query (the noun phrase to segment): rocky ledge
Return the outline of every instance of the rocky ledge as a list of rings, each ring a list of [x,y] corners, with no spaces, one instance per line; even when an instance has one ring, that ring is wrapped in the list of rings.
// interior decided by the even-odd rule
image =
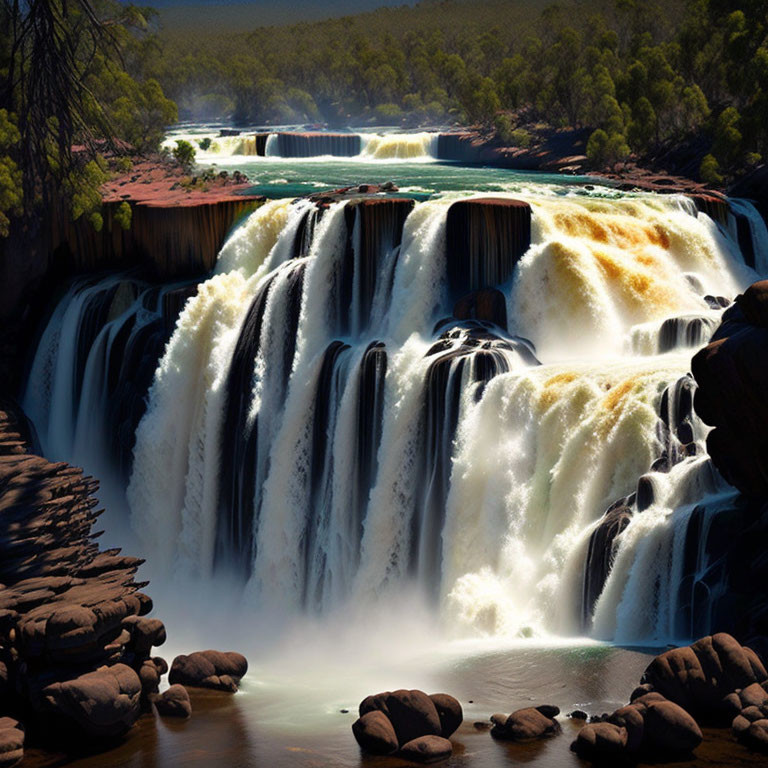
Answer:
[[[34,442],[32,431],[21,414],[9,404],[0,404],[0,767],[17,764],[23,756],[25,730],[38,741],[59,747],[86,738],[88,743],[107,746],[125,733],[156,698],[161,713],[190,715],[189,697],[181,685],[175,685],[159,697],[160,678],[169,670],[165,660],[152,654],[153,648],[166,642],[166,630],[161,620],[148,616],[154,605],[135,575],[143,560],[122,554],[119,549],[99,549],[93,525],[99,515],[95,481],[67,463],[54,463],[33,454]],[[183,676],[183,683],[235,691],[248,666],[240,654],[209,651],[175,659],[173,668],[190,667]]]

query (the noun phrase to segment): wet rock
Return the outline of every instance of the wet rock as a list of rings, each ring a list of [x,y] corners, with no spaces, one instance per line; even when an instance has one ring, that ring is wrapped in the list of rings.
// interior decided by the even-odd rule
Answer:
[[[696,411],[703,420],[714,428],[707,437],[707,449],[714,463],[725,478],[745,494],[760,499],[768,497],[768,454],[765,449],[765,436],[768,425],[768,410],[764,393],[768,390],[768,368],[755,362],[764,360],[768,352],[768,281],[764,280],[751,285],[723,314],[721,324],[706,347],[697,353],[692,360],[692,372],[698,384],[695,402]]]
[[[667,759],[671,757],[689,755],[701,742],[703,737],[700,729],[695,720],[681,707],[670,701],[658,701],[650,703],[644,714],[645,725],[642,745],[645,752],[660,759]]]
[[[361,748],[368,753],[385,755],[394,753],[399,747],[399,743],[393,725],[385,713],[380,710],[371,710],[363,714],[352,726],[354,736]]]
[[[452,755],[452,743],[447,739],[439,736],[431,735],[425,735],[410,741],[401,747],[400,756],[405,759],[427,764],[446,759]]]
[[[438,693],[429,696],[436,708],[439,718],[441,726],[441,735],[447,739],[456,731],[463,721],[463,711],[460,702],[452,696],[442,693]]]
[[[606,722],[585,725],[580,731],[576,739],[571,745],[571,749],[580,757],[595,761],[622,756],[626,753],[627,733],[625,728]]]
[[[22,761],[24,754],[24,748],[25,734],[23,726],[17,721],[8,717],[0,717],[0,768],[9,768],[16,765]]]
[[[588,714],[581,710],[575,710],[566,715],[570,718],[578,720],[588,720]]]
[[[453,317],[459,320],[465,320],[474,319],[492,323],[502,329],[507,331],[507,319],[506,300],[504,296],[497,288],[486,288],[481,290],[473,291],[461,297],[455,304],[453,310]]]
[[[388,715],[386,700],[392,693],[388,691],[377,694],[371,695],[362,700],[359,706],[359,716],[361,717],[369,712],[376,711],[381,711]]]
[[[235,652],[224,652],[213,650],[207,650],[185,655],[177,656],[172,663],[168,679],[171,684],[181,684],[185,686],[207,688],[231,692],[237,692],[241,678],[247,673],[248,663],[244,656]]]
[[[738,734],[739,740],[750,749],[760,752],[768,754],[768,719],[765,718],[749,723],[748,727],[742,732]]]
[[[161,694],[154,696],[152,700],[159,714],[165,716],[187,718],[191,716],[192,708],[189,695],[186,689],[182,685],[176,684],[171,686]]]
[[[544,713],[540,708],[527,708],[516,711],[502,720],[503,716],[495,715],[491,718],[495,724],[491,732],[492,736],[499,739],[518,741],[528,741],[553,736],[561,732],[561,728],[557,720],[545,713],[559,714],[559,708],[547,706]]]
[[[386,700],[388,716],[396,732],[399,744],[403,745],[421,736],[430,735],[440,736],[442,732],[442,727],[436,706],[427,694],[419,690],[408,690],[402,689],[391,693]]]
[[[123,664],[118,664],[88,673],[67,681],[54,683],[46,687],[42,691],[48,710],[71,718],[87,733],[100,738],[116,737],[126,732],[133,724],[141,713],[140,704],[141,685],[138,675],[129,667]]]
[[[729,634],[721,633],[705,637],[690,646],[673,649],[655,658],[644,673],[642,682],[661,695],[682,707],[698,721],[723,725],[729,724],[734,713],[728,702],[728,694],[768,680],[768,674],[757,656],[749,649],[742,646]]]

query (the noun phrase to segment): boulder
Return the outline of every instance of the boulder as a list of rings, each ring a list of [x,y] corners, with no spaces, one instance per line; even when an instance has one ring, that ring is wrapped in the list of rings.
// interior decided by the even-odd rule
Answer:
[[[626,753],[628,735],[626,729],[610,722],[602,722],[586,725],[580,730],[576,739],[571,745],[571,749],[580,757],[590,760],[599,761],[622,756]]]
[[[152,697],[152,701],[161,716],[166,716],[186,718],[190,717],[192,712],[192,708],[189,695],[186,689],[182,685],[176,684],[170,686],[167,690],[162,693]]]
[[[661,695],[682,707],[698,721],[727,726],[733,716],[733,710],[728,698],[731,693],[768,680],[768,674],[757,656],[749,649],[742,646],[729,634],[721,633],[703,638],[691,645],[670,650],[654,659],[643,674],[642,682]]]
[[[764,718],[749,724],[747,728],[739,735],[739,739],[744,745],[753,750],[768,754],[768,719]]]
[[[657,701],[649,704],[644,714],[644,725],[642,743],[643,751],[655,758],[666,759],[690,754],[701,742],[703,738],[701,730],[689,713],[671,701]]]
[[[430,695],[430,698],[435,706],[440,720],[442,736],[447,739],[456,731],[463,721],[463,711],[460,702],[452,696],[442,693]]]
[[[352,726],[353,735],[362,749],[367,753],[386,755],[394,753],[400,746],[393,725],[385,713],[379,710],[372,710],[363,714]]]
[[[244,656],[235,652],[222,652],[214,650],[207,650],[185,655],[177,656],[172,663],[168,679],[171,684],[180,684],[185,686],[207,688],[232,692],[237,692],[240,681],[247,671],[248,663]]]
[[[439,736],[431,735],[425,735],[410,741],[403,746],[400,751],[400,756],[404,759],[427,764],[436,762],[446,759],[452,755],[452,743],[447,739]]]
[[[559,723],[553,717],[560,713],[557,707],[546,706],[539,708],[525,708],[514,712],[502,720],[502,716],[494,715],[492,719],[495,724],[491,732],[495,738],[516,741],[528,741],[553,736],[559,734],[561,730]]]
[[[422,691],[401,689],[390,693],[386,700],[388,716],[396,732],[399,744],[403,745],[419,737],[429,735],[440,736],[442,732],[442,727],[436,706],[427,694]]]
[[[132,726],[140,714],[141,681],[135,671],[124,664],[111,665],[66,681],[53,683],[44,688],[42,692],[48,710],[73,720],[87,733],[99,738],[109,738],[121,735]]]
[[[16,765],[22,761],[24,754],[24,746],[25,734],[23,726],[17,721],[8,717],[0,717],[0,768],[9,768]]]

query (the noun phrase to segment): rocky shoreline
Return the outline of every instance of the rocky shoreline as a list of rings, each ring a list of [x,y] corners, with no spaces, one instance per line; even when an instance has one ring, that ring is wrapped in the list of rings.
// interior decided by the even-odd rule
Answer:
[[[100,549],[93,526],[101,512],[95,494],[99,483],[63,462],[54,463],[34,454],[34,433],[18,409],[6,401],[0,409],[0,717],[0,766],[13,766],[22,760],[25,740],[56,747],[83,741],[105,749],[125,734],[154,701],[160,713],[190,715],[189,698],[181,684],[158,696],[161,677],[169,670],[166,660],[151,653],[167,639],[164,622],[149,616],[154,605],[135,575],[143,560],[122,554],[119,549]],[[234,692],[247,669],[247,662],[240,654],[205,651],[174,659],[169,682]]]

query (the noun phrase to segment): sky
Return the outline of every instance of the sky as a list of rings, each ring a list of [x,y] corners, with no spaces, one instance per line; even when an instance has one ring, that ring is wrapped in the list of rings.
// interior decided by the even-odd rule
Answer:
[[[148,4],[161,11],[161,16],[166,23],[183,23],[186,11],[195,16],[200,16],[205,8],[210,8],[211,16],[222,15],[235,18],[241,12],[244,21],[252,22],[255,18],[259,18],[259,25],[265,26],[302,21],[314,21],[339,16],[364,12],[385,6],[414,5],[416,0],[247,0],[148,0]]]

